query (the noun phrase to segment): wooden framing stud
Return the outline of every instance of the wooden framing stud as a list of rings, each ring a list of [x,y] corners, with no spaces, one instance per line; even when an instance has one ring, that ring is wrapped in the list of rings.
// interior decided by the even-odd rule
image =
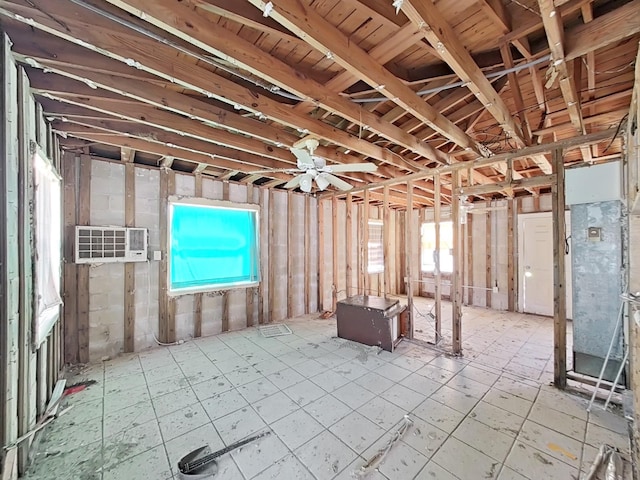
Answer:
[[[565,264],[565,240],[566,236],[565,213],[565,174],[562,150],[558,149],[553,151],[553,169],[556,176],[556,180],[552,187],[552,216],[553,222],[554,298],[554,384],[557,388],[565,389],[567,384],[566,337],[567,332],[566,305]]]

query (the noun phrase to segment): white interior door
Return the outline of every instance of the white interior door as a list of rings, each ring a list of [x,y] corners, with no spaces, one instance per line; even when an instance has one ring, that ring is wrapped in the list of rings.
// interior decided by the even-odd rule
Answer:
[[[553,316],[553,229],[551,211],[541,213],[519,215],[518,219],[519,267],[519,309],[523,312],[549,316]],[[572,319],[571,249],[565,257],[567,307],[567,317]],[[566,231],[568,236],[570,232],[570,217],[569,212],[565,212]]]

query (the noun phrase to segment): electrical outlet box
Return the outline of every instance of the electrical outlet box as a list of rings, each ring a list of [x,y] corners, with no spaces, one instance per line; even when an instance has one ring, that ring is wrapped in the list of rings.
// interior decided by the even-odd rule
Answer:
[[[162,259],[162,252],[160,251],[153,251],[153,260],[156,261],[161,261]]]
[[[599,227],[588,227],[587,237],[589,241],[594,242],[598,242],[602,241],[602,229]]]

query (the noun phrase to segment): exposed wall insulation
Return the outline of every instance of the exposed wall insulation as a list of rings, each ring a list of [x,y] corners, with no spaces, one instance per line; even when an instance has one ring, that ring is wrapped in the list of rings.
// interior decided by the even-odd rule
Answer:
[[[237,203],[264,203],[260,218],[261,235],[260,240],[263,294],[259,296],[256,288],[243,288],[201,294],[201,332],[203,336],[219,333],[223,330],[223,318],[228,314],[228,329],[235,330],[246,328],[249,317],[258,324],[259,308],[262,303],[264,321],[280,321],[286,319],[290,296],[293,316],[305,313],[305,255],[309,255],[309,311],[317,311],[317,209],[315,199],[311,198],[309,225],[309,251],[305,253],[305,208],[306,196],[282,191],[269,192],[254,186],[248,199],[248,185],[228,183],[228,199]],[[122,353],[124,346],[124,264],[94,264],[90,267],[89,284],[89,355],[91,360]],[[93,158],[91,162],[90,225],[123,225],[125,206],[125,171],[123,163]],[[158,307],[159,262],[152,260],[133,264],[135,279],[135,294],[134,349],[137,351],[157,345],[155,339],[159,338]],[[160,170],[135,165],[135,226],[149,228],[149,258],[153,258],[153,251],[162,250],[160,243]],[[176,339],[191,339],[196,329],[195,321],[196,295],[190,294],[173,297]],[[195,175],[175,173],[175,195],[193,197],[197,191]],[[217,200],[223,199],[225,188],[223,182],[201,177],[202,197]],[[247,295],[253,296],[253,312],[249,315],[247,309]],[[288,225],[288,198],[291,198],[292,224]],[[274,215],[269,214],[269,196],[273,197]],[[275,280],[275,288],[269,293],[269,278]],[[291,245],[289,245],[289,228],[291,228]],[[274,305],[268,304],[271,297]]]
[[[34,341],[32,329],[34,280],[32,260],[37,256],[33,249],[34,221],[32,209],[34,198],[30,145],[33,141],[48,157],[59,172],[61,162],[58,142],[42,117],[42,110],[29,91],[29,82],[23,69],[17,66],[10,50],[11,41],[0,32],[0,105],[3,115],[0,121],[0,182],[3,194],[0,203],[0,302],[0,432],[0,464],[3,464],[7,451],[4,447],[14,443],[16,439],[34,428],[37,418],[41,414],[58,378],[63,359],[62,328],[60,322],[55,325],[47,338],[35,352],[32,348]],[[17,465],[11,466],[16,475],[25,471],[32,439],[21,443],[18,454],[7,457],[17,459]]]

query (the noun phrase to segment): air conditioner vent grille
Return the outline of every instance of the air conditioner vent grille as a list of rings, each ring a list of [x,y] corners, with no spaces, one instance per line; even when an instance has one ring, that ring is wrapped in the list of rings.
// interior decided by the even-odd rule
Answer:
[[[113,262],[146,261],[147,257],[147,230],[143,228],[109,227],[98,227],[78,226],[76,229],[75,256],[76,263],[94,263]]]

